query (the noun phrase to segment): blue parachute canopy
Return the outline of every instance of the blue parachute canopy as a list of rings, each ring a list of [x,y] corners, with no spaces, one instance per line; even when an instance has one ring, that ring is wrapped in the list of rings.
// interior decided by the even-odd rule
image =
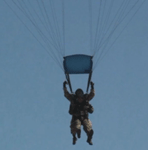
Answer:
[[[92,60],[92,56],[80,54],[76,54],[76,55],[65,56],[64,59],[63,63],[64,69],[66,74],[88,74],[92,72],[93,61]]]

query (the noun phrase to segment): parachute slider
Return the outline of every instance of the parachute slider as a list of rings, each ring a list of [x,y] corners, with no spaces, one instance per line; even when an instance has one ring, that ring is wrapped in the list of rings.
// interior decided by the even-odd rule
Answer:
[[[64,59],[63,64],[65,72],[65,74],[87,74],[91,73],[92,69],[93,62],[92,61],[92,56],[81,54],[75,54],[77,55],[73,55],[65,56]]]

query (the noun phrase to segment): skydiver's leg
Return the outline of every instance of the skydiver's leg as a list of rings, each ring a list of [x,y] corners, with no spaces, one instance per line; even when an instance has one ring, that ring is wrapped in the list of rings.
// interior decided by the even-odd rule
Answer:
[[[73,145],[75,145],[77,140],[76,136],[77,135],[73,134]]]
[[[81,129],[78,129],[77,134],[78,138],[82,137],[81,136]]]
[[[76,137],[76,133],[78,133],[79,129],[80,131],[81,125],[81,121],[79,119],[73,120],[75,119],[72,119],[70,129],[71,127],[71,133],[73,136],[73,144],[76,144],[77,138]]]
[[[91,145],[93,145],[92,141],[92,137],[94,133],[93,128],[88,134],[87,142]]]
[[[84,119],[83,122],[83,128],[87,135],[88,136],[87,141],[90,145],[93,145],[92,140],[92,139],[94,132],[92,128],[92,124],[90,120],[88,119]]]

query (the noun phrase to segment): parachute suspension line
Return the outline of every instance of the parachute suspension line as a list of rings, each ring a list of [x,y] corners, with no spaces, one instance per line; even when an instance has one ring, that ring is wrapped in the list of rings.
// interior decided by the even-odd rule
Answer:
[[[110,16],[113,6],[114,0],[110,3],[109,7],[109,11],[108,9],[106,20],[104,20],[104,24],[103,26],[104,28],[101,28],[103,29],[101,30],[105,32],[102,34],[102,37],[97,47],[99,47],[99,46],[103,41],[105,37],[106,33],[105,29],[107,28],[107,26]]]
[[[139,0],[133,6],[125,15],[123,14],[123,17],[119,20],[117,18],[118,22],[116,21],[115,25],[114,25],[113,30],[110,32],[109,36],[106,38],[106,40],[104,41],[104,43],[102,44],[103,47],[103,44],[107,45],[111,36],[113,35],[117,28],[126,17],[131,11],[134,8]],[[121,13],[119,13],[119,16],[120,16]],[[105,43],[105,42],[107,42]],[[124,12],[123,12],[124,13]],[[119,18],[119,17],[118,17]]]
[[[114,1],[115,0],[112,0],[111,5],[110,3],[108,11],[107,16],[104,22],[104,27],[103,25],[104,28],[103,30],[104,32],[107,27],[108,23],[111,13],[113,7]],[[104,33],[105,35],[105,32]]]
[[[49,49],[51,49],[49,44],[49,40],[42,31],[41,29],[40,31],[40,29],[37,25],[36,21],[31,19],[30,17],[30,21],[32,21],[33,24],[42,38],[44,42],[45,42]],[[56,59],[56,56],[53,51],[50,51],[54,56]],[[57,49],[55,46],[55,44],[54,46],[50,41],[51,45],[52,45],[55,47],[53,48]],[[29,19],[29,16],[27,16],[28,17]],[[58,59],[57,60],[58,62]]]
[[[98,50],[99,50],[98,46],[99,48],[99,44],[100,46],[103,41],[106,35],[106,34],[111,26],[111,25],[114,21],[115,17],[116,18],[115,16],[111,23],[108,27],[107,26],[109,23],[108,22],[110,18],[111,10],[112,10],[114,1],[112,1],[109,6],[109,7],[106,19],[105,19],[103,27],[105,27],[101,30],[105,32],[103,34],[101,37],[99,33],[98,36],[100,37],[100,41],[99,38],[97,38],[98,40],[96,41],[99,41],[98,44],[96,44],[95,48],[96,46],[95,50],[96,48],[95,54],[97,51]],[[103,22],[103,19],[100,21]],[[107,29],[106,31],[105,28],[107,28]],[[99,9],[101,9],[100,7]],[[104,9],[105,11],[105,8]],[[98,31],[97,32],[98,34]]]
[[[12,11],[16,16],[22,23],[26,28],[32,35],[41,45],[46,51],[53,59],[56,63],[57,63],[56,59],[51,55],[50,54],[48,50],[46,48],[38,39],[28,27],[27,25],[26,27],[26,25],[22,20],[16,13],[12,8],[6,1],[6,0],[3,1],[6,3],[6,4]],[[60,66],[62,70],[64,69]],[[58,63],[58,65],[59,65],[59,64]]]
[[[103,8],[104,6],[103,11],[104,9],[103,14],[103,15],[100,26],[102,26],[98,29],[100,29],[100,35],[99,33],[97,39],[98,43],[96,43],[94,55],[95,53],[96,55],[97,49],[99,53],[100,49],[98,49],[99,45],[101,44],[105,37],[105,28],[107,28],[108,20],[109,20],[109,16],[110,16],[113,4],[113,2],[114,0],[110,3],[108,12],[107,15],[106,19],[105,16],[104,18],[106,7],[105,8],[106,5],[106,0],[105,2]],[[105,20],[102,19],[105,18]]]
[[[41,5],[39,1],[40,0],[37,0],[37,4],[42,15],[43,16],[42,19],[40,18],[36,11],[34,11],[35,13],[38,17],[42,23],[42,24],[46,24],[43,26],[46,26],[46,30],[48,31],[48,23],[47,23],[45,15],[43,10],[42,9]],[[30,4],[31,6],[31,1]],[[43,22],[42,20],[43,18]],[[33,7],[32,6],[32,8],[33,8]]]
[[[43,1],[41,0],[41,3],[39,2],[39,0],[36,1],[38,2],[38,6],[40,10],[43,17],[44,21],[42,21],[44,23],[45,22],[47,24],[47,28],[48,28],[48,24],[46,20],[46,18],[48,18],[48,20],[49,20],[49,18]],[[52,36],[52,35],[56,35],[53,32],[54,32],[52,25],[50,25],[50,23],[49,24],[51,28],[51,33],[52,33],[52,35],[49,33],[50,34],[50,37],[56,46],[56,50],[59,51],[59,53],[60,53],[59,49],[61,48],[59,46],[58,43],[56,43],[57,42],[57,40],[55,40],[55,36]],[[49,31],[47,30],[47,31]],[[49,22],[49,21],[48,21]],[[47,38],[48,39],[48,38]],[[55,42],[56,41],[56,42]],[[51,42],[50,42],[51,43]],[[53,45],[53,44],[52,44]],[[55,46],[54,46],[55,47]],[[62,54],[61,54],[62,55]]]
[[[24,4],[26,3],[23,4],[26,6],[27,10],[27,12],[24,8],[24,6],[23,8],[20,2],[19,3],[18,1],[19,5],[15,4],[17,3],[13,1],[15,0],[12,0],[13,2],[16,6],[16,8],[17,6],[19,10],[20,9],[25,16],[29,19],[32,24],[36,29],[46,44],[47,44],[47,41],[56,49],[58,50],[52,42],[50,41],[49,40],[42,31],[39,27],[40,26],[37,26],[36,20],[34,18],[31,14],[31,13],[28,7]]]
[[[101,42],[103,38],[102,39],[100,33],[99,35],[100,30],[101,30],[101,27],[100,28],[98,27],[101,26],[100,23],[98,21],[97,28],[99,28],[100,29],[99,32],[97,29],[96,32],[97,37],[96,35],[96,41],[99,41],[97,42],[95,42],[95,47],[94,56],[97,50],[97,45],[98,45],[100,44],[97,44]],[[104,4],[100,5],[99,11],[100,10],[101,12],[102,5]],[[108,21],[109,15],[108,15],[106,19],[106,22]],[[100,22],[103,22],[103,20],[100,16]],[[105,27],[105,22],[104,24],[104,29]],[[103,10],[105,10],[105,5],[104,8]],[[111,7],[109,7],[110,9],[111,11]],[[99,19],[99,14],[98,17]],[[103,28],[102,30],[104,31]],[[106,2],[106,1],[105,0],[105,2]],[[100,13],[100,15],[101,15],[101,14]],[[102,19],[102,20],[101,21],[101,19]],[[106,23],[106,24],[107,24],[108,23]]]
[[[31,18],[30,19],[31,13],[30,13],[30,17],[27,13],[28,12],[31,12],[29,10],[25,4],[24,4],[26,7],[27,8],[27,12],[25,10],[24,11],[25,14],[29,20],[30,20],[37,30],[46,44],[49,45],[47,41],[49,41],[49,42],[54,48],[58,50],[57,46],[56,48],[55,46],[52,42],[51,44],[51,40],[50,42],[49,40],[42,31],[41,29],[40,31],[40,29],[37,25],[36,21],[33,17]],[[55,54],[54,57],[56,57]],[[50,46],[49,47],[50,49]],[[53,53],[53,52],[52,51],[52,53]]]
[[[97,45],[101,42],[104,30],[103,32],[103,24],[105,13],[106,0],[104,0],[104,3],[102,3],[102,11],[100,12],[102,12],[101,16],[103,16],[99,19],[101,19],[99,30],[97,39],[98,43]],[[96,49],[97,49],[97,48],[96,47]]]
[[[117,16],[120,12],[121,9],[123,5],[123,2],[117,11],[116,15],[115,16],[109,25],[107,29],[104,33],[104,34],[101,38],[101,40],[97,46],[96,53],[98,48],[98,52],[100,50],[103,45],[104,45],[105,48],[106,47],[109,41],[109,37],[108,39],[106,38],[107,39],[105,44],[105,42],[104,39],[105,41],[106,34],[110,31],[110,29],[113,25],[114,22],[118,22],[116,21],[115,20]],[[104,48],[102,48],[101,52],[100,53],[100,57],[99,58],[102,56]],[[110,10],[110,14],[113,7],[112,3],[113,4],[112,2],[109,7],[112,8]],[[109,16],[107,17],[108,19],[109,21]],[[113,31],[113,29],[111,30],[112,31]]]
[[[129,24],[137,13],[146,0],[144,0],[142,3],[135,12],[132,16],[128,22],[124,27],[122,30],[113,42],[111,46],[109,47],[112,48],[112,47],[119,37]],[[103,59],[109,50],[110,49],[108,49],[101,58],[100,61]]]
[[[88,80],[86,93],[88,93],[89,87],[91,80],[92,74],[92,70],[89,74],[89,76]]]
[[[6,0],[3,1],[6,3],[6,4],[12,11],[16,16],[22,23],[32,35],[41,45],[47,52],[48,53],[49,53],[44,45],[37,39],[39,38],[36,38],[36,37],[33,33],[28,27],[27,25],[26,27],[26,25],[16,13],[12,8],[7,2]],[[55,58],[53,57],[52,57],[53,59]],[[49,55],[50,55],[51,54],[49,54]]]
[[[46,30],[47,30],[53,42],[56,46],[57,48],[55,49],[59,50],[60,48],[57,41],[55,37],[55,34],[51,23],[50,22],[48,14],[45,6],[44,1],[40,1],[42,2],[40,5],[39,0],[38,1],[38,6],[42,14],[44,21],[41,21],[44,23],[45,21],[46,26]]]
[[[99,30],[100,19],[101,17],[100,18],[101,12],[101,10],[102,0],[98,1],[100,2],[99,7],[98,11],[99,10],[98,14],[97,23],[96,29],[95,40],[93,41],[95,41],[94,45],[93,56],[95,55],[95,49],[96,49],[95,45],[97,45],[98,40],[97,42],[98,37],[97,39]]]
[[[20,1],[19,1],[16,3],[16,2],[14,2],[14,0],[11,1],[15,4],[16,7],[21,10],[20,10],[27,17],[39,33],[39,34],[42,34],[42,36],[43,36],[43,34],[41,30],[39,30],[39,27],[36,25],[37,24],[35,20],[31,14],[27,6],[26,6],[26,4],[24,3],[25,6],[26,6],[27,11],[24,8],[20,2]],[[44,39],[45,37],[43,37],[43,39],[46,40]],[[19,3],[17,4],[17,3]],[[18,5],[18,4],[20,4]],[[27,12],[29,12],[27,13]],[[29,13],[29,15],[28,14]],[[30,16],[29,16],[30,15]],[[30,16],[31,16],[31,17]]]
[[[41,0],[41,4],[39,1],[40,0],[37,0],[37,3],[39,8],[44,20],[43,23],[45,23],[47,28],[49,28],[48,25],[47,19],[45,18],[49,18],[48,17],[45,6],[44,7],[44,2]]]
[[[62,49],[62,43],[61,45],[62,42],[60,34],[60,32],[57,19],[56,13],[54,5],[54,1],[53,0],[49,0],[51,5],[51,10],[53,15],[53,19],[55,26],[57,37],[60,47],[61,51]],[[64,54],[61,55],[64,56]]]
[[[100,40],[100,42],[97,44],[95,53],[97,52],[97,50],[101,49],[99,47],[101,47],[100,45],[103,45],[103,44],[100,44],[104,42],[104,39],[105,39],[106,35],[109,31],[112,26],[113,23],[114,23],[114,21],[117,15],[118,15],[118,13],[116,13],[115,17],[112,20],[110,24],[108,22],[110,18],[109,18],[113,7],[113,2],[111,2],[111,4],[109,5],[109,7],[110,8],[108,12],[108,14],[106,18],[106,25],[104,24],[104,26],[105,26],[103,30],[104,32],[103,36],[102,37],[100,37],[101,40]],[[109,24],[108,27],[106,26],[107,24]],[[105,27],[107,28],[105,32]],[[117,9],[120,10],[120,9]],[[103,22],[103,20],[102,21]],[[101,53],[102,53],[102,52]]]
[[[57,53],[59,56],[60,59],[62,55],[63,57],[62,49],[60,45],[60,43],[58,39],[59,39],[57,33],[58,33],[58,29],[57,31],[55,21],[54,24],[55,28],[52,27],[52,25],[49,18],[49,14],[48,14],[46,9],[47,9],[47,5],[46,8],[44,2],[45,1],[41,0],[44,10],[44,11],[46,15],[45,19],[46,17],[48,20],[49,25],[51,29],[53,32],[52,31],[54,38],[54,42],[55,40],[58,46],[58,47],[57,51],[60,53]],[[51,7],[51,11],[52,10],[52,6],[50,4],[49,6]],[[56,13],[54,10],[53,13],[54,14],[56,15]],[[54,32],[54,28],[56,31]],[[51,24],[51,25],[50,26],[50,24]],[[59,32],[59,34],[60,34],[60,33]],[[62,61],[62,60],[61,59],[61,61]],[[61,66],[62,66],[62,65],[61,64]]]
[[[62,0],[62,17],[63,31],[63,54],[65,57],[65,0]]]
[[[56,36],[56,40],[59,47],[58,51],[62,56],[63,57],[62,49],[60,37],[60,31],[58,25],[57,16],[56,18],[56,13],[54,5],[54,1],[53,3],[52,0],[49,0],[49,3],[51,4],[49,4],[51,11],[53,22],[54,24],[54,28],[52,27],[53,28],[52,30],[54,31],[53,29],[56,29],[55,30],[54,35]],[[51,24],[50,21],[50,19],[48,19],[50,24]]]
[[[71,84],[70,79],[70,77],[68,73],[65,73],[66,78],[70,89],[71,93],[73,93]]]
[[[102,35],[102,37],[100,41],[100,43],[101,43],[105,36],[105,32],[106,34],[105,30],[107,27],[110,16],[113,6],[114,0],[110,3],[109,8],[107,14],[106,20],[104,16],[104,22],[103,26],[102,31],[104,31]],[[104,10],[106,9],[105,7]],[[106,5],[106,4],[105,3],[105,5]]]
[[[124,16],[125,12],[127,9],[130,2],[130,0],[124,1],[126,3],[123,4],[123,8],[121,9],[118,17],[116,22],[120,22]]]
[[[133,13],[129,20],[121,31],[112,43],[110,47],[110,50],[114,44],[122,33],[130,23],[139,10],[145,2],[147,0],[144,0],[136,10],[135,12],[134,10],[134,15]],[[95,69],[98,63],[104,58],[107,53],[108,53],[109,49],[102,55],[100,55],[102,56],[98,58],[95,65],[94,64],[94,69]],[[134,3],[133,7],[130,9],[132,9],[137,5],[140,0],[137,0],[136,3]],[[126,17],[125,15],[124,18]],[[128,15],[127,13],[126,15]]]
[[[110,33],[109,33],[108,37],[103,42],[102,44],[100,44],[100,46],[98,46],[98,49],[100,49],[104,44],[107,45],[111,36],[113,35],[113,33],[114,33],[117,27],[120,25],[123,20],[125,19],[125,18],[130,12],[133,9],[133,7],[126,14],[125,16],[123,15],[124,17],[120,20],[120,22],[115,21],[116,23]],[[108,31],[111,25],[109,26]],[[122,3],[122,6],[123,6],[123,3]],[[119,9],[119,12],[121,9]],[[114,20],[115,20],[116,16],[115,17]],[[119,15],[121,14],[119,13]],[[118,16],[117,18],[119,18]],[[135,5],[134,6],[135,6]],[[122,7],[121,7],[122,8]],[[118,13],[117,14],[118,14]],[[118,19],[117,19],[118,20]],[[113,22],[113,21],[112,21]],[[103,51],[103,50],[102,50]],[[96,51],[97,52],[97,51]]]
[[[40,5],[38,0],[37,3],[38,1],[38,6],[42,14],[44,20],[41,19],[41,18],[36,11],[29,0],[28,1],[28,2],[32,8],[34,12],[34,13],[40,21],[45,28],[46,30],[49,34],[51,39],[57,50],[59,49],[59,48],[53,35],[55,34],[52,33],[52,29],[50,32],[50,28],[48,26],[48,20],[47,22],[46,17],[44,13],[43,12],[41,5]]]
[[[41,12],[43,17],[44,16],[43,18],[46,18],[44,14],[44,12],[46,13],[46,9],[44,8],[45,5],[44,5],[44,2],[43,1],[41,1],[42,2],[42,4],[39,3],[39,1],[38,1],[38,6]],[[46,38],[47,41],[45,41],[45,39],[44,39],[44,42],[48,45],[50,44],[47,44],[47,41],[50,40],[43,34],[42,30],[40,30],[40,28],[38,27],[37,31],[38,30],[38,32],[42,32],[42,35],[41,36],[42,36],[42,38]],[[49,43],[60,53],[62,52],[60,51],[60,47],[55,47],[56,44],[55,45],[49,41]],[[46,19],[44,19],[44,21],[41,22],[44,22]],[[35,23],[35,25],[37,26],[36,24],[38,23]],[[30,21],[32,21],[31,18]],[[53,37],[50,35],[50,37]],[[47,17],[48,19],[49,17]],[[57,41],[56,39],[55,41]],[[42,9],[44,9],[42,10]],[[43,11],[44,10],[44,12]],[[54,42],[54,43],[56,43]],[[28,17],[29,18],[29,17]],[[34,22],[35,22],[35,21]],[[55,34],[56,35],[56,34]],[[54,40],[53,40],[54,41]],[[62,54],[61,55],[62,55]]]
[[[92,51],[92,43],[93,39],[92,32],[92,0],[89,0],[89,27],[90,41],[90,51]]]
[[[43,0],[41,0],[44,12],[45,12],[45,18],[47,18],[49,23],[51,24],[50,22],[49,15],[48,14]],[[63,57],[61,46],[60,48],[60,43],[58,42],[58,38],[55,38],[55,36],[54,36],[54,40],[52,41],[56,41],[56,42],[58,46],[57,50]],[[52,25],[51,26],[51,30],[53,30],[52,34],[53,33],[54,34],[52,35],[56,35],[53,29]],[[55,12],[54,11],[54,13],[55,13]],[[44,14],[44,13],[43,12],[43,14]],[[57,30],[57,32],[58,32],[58,31]],[[52,37],[52,36],[51,35],[51,37]],[[60,55],[59,56],[60,58]]]
[[[103,32],[102,36],[100,33],[99,34],[97,30],[96,33],[97,37],[96,35],[96,41],[98,41],[98,43],[94,42],[97,43],[95,45],[95,49],[94,56],[98,50],[98,53],[100,49],[98,49],[99,45],[101,44],[104,39],[107,32],[106,33],[105,28],[107,28],[107,26],[109,23],[108,22],[110,17],[111,11],[112,10],[114,1],[112,1],[109,5],[109,7],[107,8],[109,8],[106,16],[107,16],[104,21],[104,24],[102,24],[103,27],[98,28]],[[106,7],[105,8],[106,2],[106,0],[104,6],[99,5],[102,7],[98,9],[101,11],[101,8],[104,7],[103,10],[104,10],[103,13],[105,11]],[[102,26],[98,24],[97,23],[97,28],[100,26]],[[101,19],[102,19],[101,22],[103,22],[103,18],[102,20],[103,16]],[[104,13],[103,14],[104,16]]]
[[[22,23],[26,28],[33,36],[41,45],[44,49],[53,59],[57,64],[59,67],[60,65],[60,67],[63,71],[63,68],[61,64],[54,53],[52,52],[54,51],[50,51],[50,54],[46,47],[41,43],[43,42],[40,42],[40,41],[35,35],[29,28],[22,20],[15,11],[7,2],[6,0],[3,1],[6,3],[6,4],[12,11],[16,16]],[[15,4],[17,3],[13,1],[15,0],[12,0],[13,4],[20,10],[21,10],[23,14],[25,12],[21,9],[22,8],[18,6],[20,5]],[[33,25],[36,29],[38,29],[37,26],[35,26],[34,22],[31,20],[30,19],[31,18],[28,18],[28,13],[27,16],[26,15],[26,14],[24,15],[30,20]],[[40,35],[43,36],[42,33],[41,31],[41,33],[39,32]],[[44,41],[45,42],[46,42],[44,38],[45,37],[42,37]],[[49,46],[50,48],[50,45]]]

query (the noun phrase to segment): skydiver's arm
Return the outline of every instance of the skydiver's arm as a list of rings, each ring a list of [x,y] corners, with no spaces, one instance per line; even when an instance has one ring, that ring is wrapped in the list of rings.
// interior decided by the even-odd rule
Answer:
[[[71,103],[73,96],[73,95],[69,93],[66,87],[67,82],[65,81],[63,84],[64,95]]]
[[[94,111],[94,109],[92,105],[90,103],[89,105],[88,112],[92,114]]]
[[[95,92],[94,89],[91,89],[90,93],[88,94],[87,95],[87,100],[89,101],[95,96]]]
[[[90,101],[95,95],[94,84],[95,83],[91,82],[91,88],[90,93],[86,95],[87,100]]]

